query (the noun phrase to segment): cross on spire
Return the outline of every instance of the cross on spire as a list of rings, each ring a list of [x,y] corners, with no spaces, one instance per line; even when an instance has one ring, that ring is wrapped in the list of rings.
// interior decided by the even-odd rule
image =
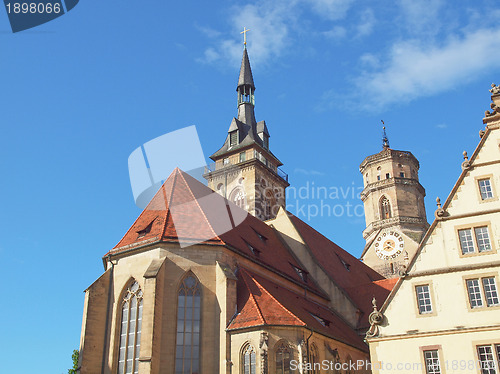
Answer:
[[[247,29],[246,28],[245,26],[242,32],[239,33],[244,35],[244,46],[246,47],[247,42],[246,35],[247,32],[251,30]]]

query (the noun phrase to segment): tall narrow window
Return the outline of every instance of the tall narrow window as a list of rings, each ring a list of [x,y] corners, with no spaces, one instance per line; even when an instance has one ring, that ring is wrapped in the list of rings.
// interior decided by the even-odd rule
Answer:
[[[254,348],[249,344],[247,344],[242,354],[242,360],[243,374],[256,374],[256,354]]]
[[[284,344],[286,343],[281,343],[278,347],[276,351],[276,374],[289,374],[291,373],[290,366],[291,354],[290,349]]]
[[[242,162],[246,161],[246,152],[242,152],[239,154],[239,158],[240,162]]]
[[[194,276],[190,275],[185,278],[180,287],[178,294],[177,327],[176,355],[175,366],[175,374],[195,374],[199,373],[200,363],[200,335],[201,305],[201,292],[199,282]]]
[[[380,201],[380,215],[381,219],[386,219],[391,218],[391,210],[390,203],[386,196],[383,196]]]
[[[490,179],[488,178],[486,179],[482,179],[478,181],[478,183],[480,191],[481,199],[485,200],[493,198],[493,193]]]
[[[139,373],[138,363],[139,359],[142,317],[143,299],[143,294],[137,282],[134,282],[127,290],[122,302],[122,310],[121,327],[119,348],[118,369],[119,374],[134,374]]]
[[[264,147],[265,149],[269,149],[269,136],[265,134],[263,136],[263,141]]]
[[[496,285],[494,277],[489,277],[485,278],[482,278],[482,281],[486,300],[487,306],[492,306],[499,305],[499,299]]]
[[[500,365],[500,345],[487,345],[477,346],[477,350],[478,356],[481,372],[481,374],[497,374],[496,368]]]
[[[488,228],[485,226],[483,227],[477,227],[474,229],[476,237],[477,244],[479,252],[482,252],[491,250],[491,245],[488,232]]]
[[[424,351],[424,356],[426,372],[428,374],[441,374],[440,363],[439,359],[438,352],[437,350],[426,350],[428,351]]]
[[[419,311],[419,314],[425,314],[432,313],[432,306],[429,285],[422,285],[416,287],[416,292]]]
[[[474,252],[474,247],[473,242],[472,233],[471,229],[463,229],[458,231],[459,235],[460,243],[462,251],[463,254],[472,253]]]
[[[480,287],[479,283],[479,279],[470,279],[466,281],[470,304],[471,308],[475,308],[484,306],[483,305]]]
[[[238,143],[238,132],[236,131],[231,131],[230,134],[230,145],[231,147],[237,145]]]
[[[311,373],[314,374],[320,374],[320,367],[321,365],[319,357],[319,353],[317,348],[315,344],[311,345],[310,361],[312,365],[312,369]]]

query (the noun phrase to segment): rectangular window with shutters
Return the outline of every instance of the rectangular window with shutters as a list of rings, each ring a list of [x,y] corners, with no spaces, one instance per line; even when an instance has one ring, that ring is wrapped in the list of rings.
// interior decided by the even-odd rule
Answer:
[[[230,132],[230,145],[231,147],[237,145],[238,143],[238,132],[237,130],[235,131]]]

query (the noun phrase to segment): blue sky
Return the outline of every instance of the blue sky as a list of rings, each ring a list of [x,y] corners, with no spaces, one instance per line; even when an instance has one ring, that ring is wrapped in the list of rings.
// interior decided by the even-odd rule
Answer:
[[[426,207],[431,222],[437,196],[446,197],[459,174],[463,150],[474,151],[485,110],[489,109],[489,84],[500,83],[500,39],[498,2],[492,0],[454,1],[452,6],[443,0],[356,1],[352,0],[224,1],[210,2],[124,1],[82,1],[71,12],[47,24],[13,35],[3,9],[0,18],[2,88],[0,92],[0,125],[2,129],[0,203],[0,257],[5,290],[0,315],[2,322],[2,373],[65,373],[71,364],[71,351],[79,345],[84,290],[103,272],[101,257],[118,242],[140,211],[134,204],[127,169],[128,155],[140,145],[163,134],[195,124],[206,156],[221,147],[232,117],[236,114],[236,84],[242,49],[241,29],[248,27],[248,48],[256,86],[256,120],[266,120],[271,136],[271,150],[280,158],[294,188],[312,184],[346,190],[362,186],[358,166],[365,156],[381,150],[381,119],[385,120],[392,148],[412,151],[420,161],[420,179],[427,192]],[[346,215],[311,218],[308,223],[357,256],[363,249],[364,218]],[[355,197],[327,202],[334,205],[360,204]]]

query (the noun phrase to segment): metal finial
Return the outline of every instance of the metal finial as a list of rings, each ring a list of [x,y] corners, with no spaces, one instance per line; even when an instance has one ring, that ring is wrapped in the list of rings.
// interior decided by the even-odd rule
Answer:
[[[439,197],[436,198],[436,203],[438,208],[441,208],[441,201]]]
[[[383,144],[383,149],[388,149],[390,147],[389,142],[389,140],[386,133],[386,129],[385,124],[383,120],[381,120],[382,124],[384,125],[383,128],[383,140],[382,138]]]
[[[377,302],[375,297],[373,297],[372,302],[373,307],[374,311],[377,311]]]
[[[244,35],[244,46],[246,47],[247,42],[246,35],[247,32],[251,30],[247,29],[246,28],[245,26],[242,32],[239,33]]]
[[[464,160],[468,160],[468,156],[467,151],[463,151],[463,154]]]

